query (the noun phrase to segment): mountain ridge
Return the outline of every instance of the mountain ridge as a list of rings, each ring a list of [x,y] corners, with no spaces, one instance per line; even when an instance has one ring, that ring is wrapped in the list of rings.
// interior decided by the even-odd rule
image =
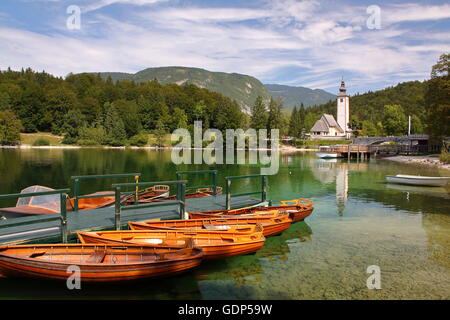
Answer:
[[[144,69],[135,73],[117,72],[99,72],[98,74],[104,79],[111,77],[112,81],[125,80],[129,80],[137,82],[147,82],[155,79],[162,84],[173,83],[180,85],[187,84],[192,84],[216,92],[220,93],[234,100],[248,113],[257,97],[261,96],[265,102],[269,101],[271,96],[282,99],[286,109],[291,110],[294,106],[298,106],[302,103],[307,107],[325,103],[336,97],[332,94],[320,89],[311,89],[303,87],[295,87],[271,84],[264,84],[256,78],[245,74],[210,71],[205,69],[199,68],[179,66],[167,66],[163,67],[154,67]],[[282,88],[284,92],[280,94],[272,88]]]

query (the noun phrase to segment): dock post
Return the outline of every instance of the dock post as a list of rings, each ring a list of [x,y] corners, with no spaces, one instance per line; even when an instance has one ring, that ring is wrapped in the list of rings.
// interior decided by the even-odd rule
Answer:
[[[226,210],[230,210],[231,204],[231,180],[226,180]]]
[[[79,207],[78,204],[79,188],[79,184],[80,182],[78,178],[76,179],[74,179],[74,211],[78,212]]]
[[[267,198],[267,176],[263,175],[262,178],[262,193],[261,202],[265,202]]]
[[[121,210],[120,197],[120,187],[115,186],[115,230],[120,230],[121,228]]]
[[[185,190],[186,186],[185,183],[182,183],[178,185],[177,192],[177,198],[179,202],[179,209],[180,219],[183,219],[186,210],[185,201]]]
[[[67,198],[65,193],[60,193],[60,204],[61,224],[61,239],[62,243],[66,243],[68,242],[67,223],[67,207],[66,200]]]

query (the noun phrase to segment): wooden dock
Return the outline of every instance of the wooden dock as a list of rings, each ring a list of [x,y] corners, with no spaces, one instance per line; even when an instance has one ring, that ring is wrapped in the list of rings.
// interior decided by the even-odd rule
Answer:
[[[160,219],[164,220],[185,218],[188,211],[205,211],[261,205],[267,205],[271,202],[266,201],[266,176],[254,175],[248,176],[226,177],[226,194],[219,194],[201,197],[185,198],[185,192],[187,180],[135,183],[114,184],[116,203],[111,207],[88,210],[66,212],[66,195],[70,189],[65,189],[29,194],[22,194],[0,195],[3,199],[50,194],[59,194],[61,201],[61,214],[36,215],[0,220],[0,245],[31,243],[53,243],[73,241],[78,231],[108,230],[128,229],[127,225],[129,221],[138,221],[150,219]],[[158,184],[173,184],[177,186],[177,200],[173,200],[124,206],[120,202],[122,194],[121,188],[130,187],[144,187]],[[230,190],[231,180],[253,178],[262,177],[261,191],[251,192],[232,195]],[[207,187],[212,187],[215,193],[216,187],[216,170],[199,171],[190,174],[204,173],[213,175],[213,184]],[[77,181],[81,178],[90,179],[95,176],[77,177]],[[76,197],[81,198],[89,196],[79,196],[76,188]],[[98,178],[112,177],[111,175],[94,177]],[[134,174],[123,174],[117,176],[136,175]],[[252,197],[256,194],[260,194],[260,197]],[[190,187],[187,189],[194,189],[199,187]]]
[[[347,145],[334,145],[320,148],[321,152],[337,153],[346,158],[353,159],[369,159],[373,156],[380,155],[392,155],[405,154],[407,155],[428,152],[433,149],[428,146],[414,145],[375,145],[353,144]]]
[[[14,222],[24,222],[21,225],[8,228],[0,229],[0,244],[36,243],[49,241],[52,242],[61,242],[61,223],[57,220],[38,223],[49,216],[36,216],[14,218]],[[101,230],[115,229],[115,207],[97,209],[67,213],[67,220],[69,240],[76,238],[76,232],[80,231]],[[128,229],[127,226],[128,221],[137,221],[149,219],[180,219],[178,203],[161,207],[138,208],[121,212],[121,224],[122,229]],[[186,211],[197,211],[218,210],[226,208],[226,195],[215,196],[186,199]],[[259,205],[267,205],[267,203],[262,203],[261,199],[243,196],[233,198],[232,208]],[[8,220],[2,220],[0,224],[4,223]],[[26,222],[36,222],[31,224]]]

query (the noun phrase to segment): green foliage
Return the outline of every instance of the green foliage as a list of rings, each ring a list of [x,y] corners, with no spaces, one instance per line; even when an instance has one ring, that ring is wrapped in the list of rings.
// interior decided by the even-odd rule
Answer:
[[[108,142],[108,138],[105,130],[103,126],[102,125],[98,125],[90,127],[86,125],[79,129],[77,144],[82,145],[100,145],[105,144]]]
[[[144,129],[150,132],[156,128],[159,120],[166,131],[182,127],[189,128],[195,120],[203,121],[203,128],[216,128],[223,131],[228,128],[240,128],[247,124],[247,120],[238,103],[218,93],[190,84],[179,85],[173,84],[162,85],[156,81],[140,82],[125,80],[116,81],[106,76],[104,80],[97,74],[70,74],[64,79],[52,76],[44,72],[40,73],[28,69],[22,72],[17,72],[9,70],[0,72],[0,110],[11,109],[21,121],[25,132],[34,132],[38,131],[64,134],[64,143],[75,143],[79,140],[86,140],[100,144],[125,145],[131,137],[136,136]],[[103,127],[106,134],[106,139],[80,137],[80,128],[85,127],[85,123],[94,128]],[[88,131],[87,136],[97,135]]]
[[[161,67],[157,68],[148,68],[134,74],[120,73],[101,73],[102,78],[107,79],[110,75],[114,81],[123,80],[133,81],[136,83],[147,83],[155,79],[165,86],[183,82],[183,86],[191,86],[193,85],[205,88],[210,91],[218,93],[230,99],[230,101],[236,101],[240,107],[251,106],[258,96],[262,96],[264,100],[268,100],[270,96],[266,88],[260,81],[253,77],[241,74],[217,72],[211,72],[203,69],[182,67]],[[170,103],[167,103],[170,109]]]
[[[135,146],[144,146],[148,144],[148,142],[149,138],[147,134],[143,133],[141,133],[139,134],[134,136],[129,139],[130,143],[130,145]]]
[[[17,117],[11,110],[0,110],[0,145],[16,145],[20,143],[20,132],[23,128],[21,121]]]
[[[273,129],[279,129],[283,126],[282,119],[282,106],[283,108],[282,101],[279,99],[275,99],[271,98],[269,105],[268,117],[267,124],[268,135],[270,135],[270,130]]]
[[[383,121],[382,119],[383,126],[387,135],[403,135],[407,134],[407,118],[405,115],[403,108],[399,105],[385,105],[383,112]]]
[[[75,143],[78,139],[79,133],[79,129],[84,123],[84,117],[80,110],[76,109],[70,109],[64,117],[64,122],[61,130],[65,133],[62,143],[67,144],[71,144]]]
[[[122,146],[126,144],[127,136],[124,123],[120,117],[115,105],[107,105],[107,110],[105,122],[104,126],[106,131],[106,140],[107,144],[114,146]]]
[[[162,147],[163,146],[164,138],[167,133],[166,129],[162,120],[159,120],[155,129],[153,132],[155,136],[156,140],[156,143],[158,147]]]
[[[425,93],[430,80],[425,82],[415,81],[400,83],[398,85],[374,92],[369,91],[368,93],[355,95],[350,98],[350,109],[351,115],[363,123],[367,120],[378,129],[376,135],[390,134],[384,131],[383,125],[385,121],[384,106],[389,105],[396,105],[401,106],[404,116],[405,122],[398,128],[392,131],[401,131],[401,134],[407,134],[407,119],[409,115],[413,117],[416,116],[420,121],[418,124],[422,123],[422,128],[427,116],[428,108],[425,103]],[[306,109],[307,115],[314,114],[316,120],[324,113],[332,114],[336,119],[336,101],[331,101],[328,103]],[[315,121],[311,121],[307,126],[307,131],[311,128]],[[421,129],[413,126],[411,132],[417,132]],[[362,134],[367,135],[363,127]],[[370,130],[371,134],[373,133],[373,126]]]
[[[256,130],[262,129],[266,129],[267,127],[267,123],[268,117],[267,113],[266,108],[263,102],[263,98],[260,96],[258,96],[255,101],[253,106],[251,110],[250,125],[250,127]]]
[[[50,141],[48,139],[41,137],[37,139],[33,142],[33,144],[31,145],[36,146],[48,146],[50,145]]]
[[[441,153],[439,157],[440,161],[444,163],[449,164],[450,162],[450,152],[449,154],[447,146],[444,146],[441,151]]]
[[[442,54],[437,63],[432,67],[431,78],[428,82],[425,97],[425,101],[428,113],[425,121],[428,132],[432,135],[437,137],[450,136],[450,87],[450,77],[449,73],[450,67],[450,54]]]

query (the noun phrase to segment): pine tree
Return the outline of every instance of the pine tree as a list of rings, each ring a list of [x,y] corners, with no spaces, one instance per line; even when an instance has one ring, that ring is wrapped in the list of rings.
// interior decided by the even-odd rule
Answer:
[[[250,127],[256,130],[261,129],[265,129],[267,128],[267,124],[268,116],[265,105],[264,106],[263,100],[261,96],[258,96],[256,99],[254,104],[251,110]]]
[[[105,128],[107,136],[107,143],[114,146],[118,146],[125,145],[127,137],[124,124],[119,115],[117,111],[113,105],[110,105],[107,111],[105,122]]]
[[[298,114],[297,107],[294,107],[290,117],[289,128],[289,135],[293,137],[298,137],[298,125],[299,127],[298,118]]]
[[[282,125],[282,103],[280,99],[275,99],[271,98],[269,105],[268,119],[267,122],[267,130],[270,132],[271,129],[281,129]]]

